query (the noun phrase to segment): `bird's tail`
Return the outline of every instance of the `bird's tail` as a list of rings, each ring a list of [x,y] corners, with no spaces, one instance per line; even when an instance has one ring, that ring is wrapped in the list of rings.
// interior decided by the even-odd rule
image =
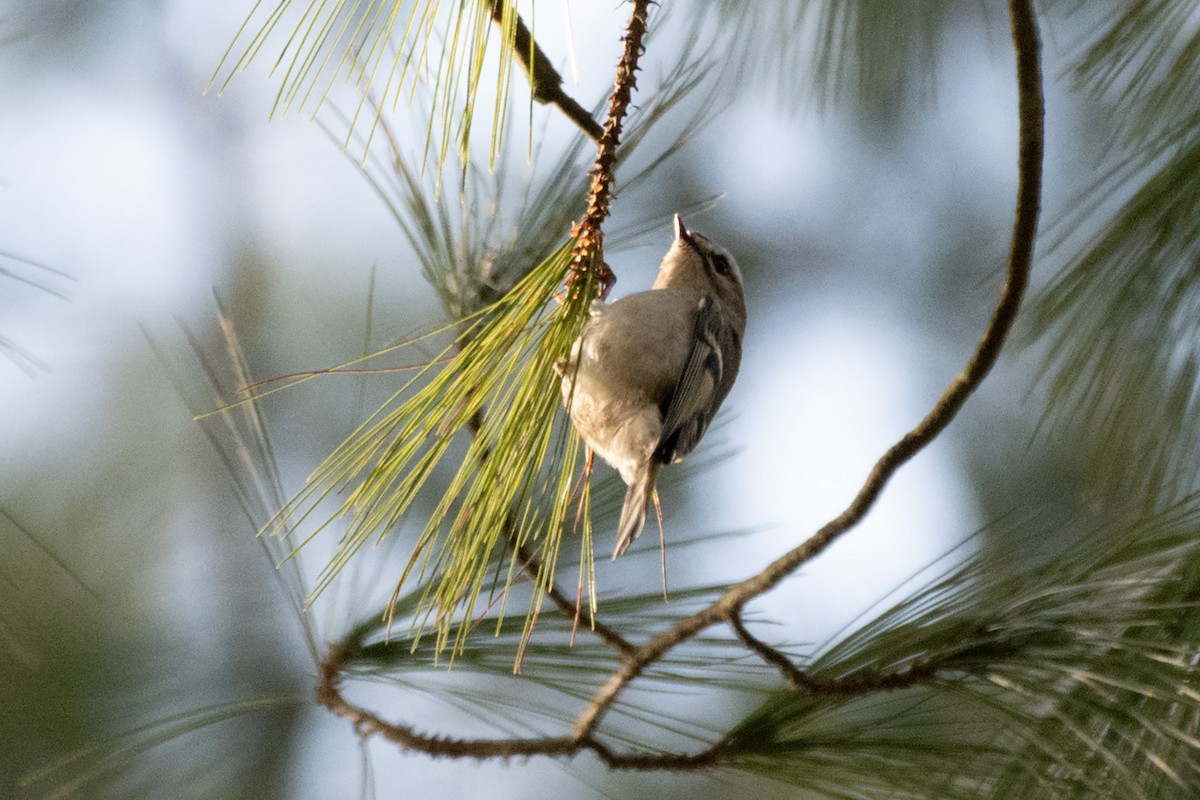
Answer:
[[[651,459],[645,468],[627,488],[619,524],[617,541],[613,556],[614,560],[626,552],[635,539],[641,534],[645,523],[648,503],[654,488],[659,465],[656,459]]]

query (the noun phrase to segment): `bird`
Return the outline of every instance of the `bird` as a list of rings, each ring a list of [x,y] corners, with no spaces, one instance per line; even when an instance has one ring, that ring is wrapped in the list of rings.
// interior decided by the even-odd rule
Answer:
[[[597,298],[589,307],[588,318],[567,357],[558,359],[554,368],[561,378],[561,396],[576,430],[592,453],[617,470],[627,487],[619,523],[613,560],[625,552],[642,531],[660,467],[680,461],[696,447],[733,385],[740,366],[747,313],[741,272],[732,255],[700,233],[689,230],[678,215],[674,216],[674,240],[661,261],[653,288],[609,302]]]

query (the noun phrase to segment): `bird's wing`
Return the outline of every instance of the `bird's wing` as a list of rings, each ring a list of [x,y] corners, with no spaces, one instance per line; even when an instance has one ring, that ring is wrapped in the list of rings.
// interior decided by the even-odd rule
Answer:
[[[662,463],[672,463],[685,457],[701,439],[723,398],[722,390],[725,366],[722,354],[728,351],[728,339],[734,335],[720,309],[711,296],[706,294],[698,304],[689,354],[664,413],[663,430],[654,454]]]

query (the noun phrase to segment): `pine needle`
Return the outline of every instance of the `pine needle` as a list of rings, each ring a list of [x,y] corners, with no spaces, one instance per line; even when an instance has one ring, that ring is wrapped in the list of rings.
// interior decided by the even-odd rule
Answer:
[[[469,323],[441,355],[455,354],[443,366],[433,361],[345,441],[311,475],[304,489],[280,510],[263,532],[281,534],[303,521],[324,499],[341,496],[336,516],[347,520],[336,554],[318,577],[308,603],[327,588],[363,545],[390,535],[451,449],[454,438],[476,427],[463,459],[419,535],[394,591],[393,605],[410,579],[425,584],[417,627],[434,619],[438,652],[451,645],[452,628],[458,623],[452,650],[460,652],[496,555],[507,546],[532,546],[543,562],[530,612],[531,617],[554,574],[579,448],[566,426],[556,425],[561,405],[553,363],[567,352],[582,325],[593,288],[571,294],[560,308],[546,302],[567,275],[570,242],[525,277],[497,303]],[[504,581],[512,582],[515,572],[510,568]]]

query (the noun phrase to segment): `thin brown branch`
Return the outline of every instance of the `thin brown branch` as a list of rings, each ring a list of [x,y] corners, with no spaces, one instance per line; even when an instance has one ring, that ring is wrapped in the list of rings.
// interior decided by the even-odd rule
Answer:
[[[719,760],[719,743],[693,754],[685,753],[616,753],[593,737],[586,737],[580,744],[581,749],[585,748],[593,752],[608,768],[636,771],[664,770],[683,771],[699,771],[709,769],[717,765]]]
[[[369,711],[350,703],[341,692],[342,673],[346,665],[345,645],[333,645],[321,663],[317,689],[317,699],[333,713],[350,721],[360,736],[378,735],[402,747],[437,757],[505,758],[515,756],[542,755],[567,755],[579,750],[578,746],[564,737],[527,739],[517,738],[504,739],[470,740],[423,734],[406,725],[386,721]]]
[[[624,657],[632,657],[637,648],[614,629],[593,617],[591,625],[587,627],[599,638],[615,649]],[[524,545],[516,544],[511,533],[511,525],[505,532],[511,547],[522,568],[530,578],[536,580],[541,567],[540,561]],[[555,584],[551,583],[546,586],[546,595],[563,614],[570,618],[574,617],[578,609],[577,604],[559,590]]]
[[[541,104],[551,104],[556,106],[592,140],[599,142],[604,130],[588,111],[562,89],[563,79],[540,46],[519,14],[502,0],[489,0],[491,15],[497,26],[504,30],[509,18],[505,15],[511,15],[513,30],[513,46],[516,57],[528,79],[533,100]]]
[[[1030,0],[1010,0],[1010,22],[1016,58],[1019,128],[1018,180],[1017,197],[1005,282],[987,328],[963,370],[951,382],[926,416],[879,459],[850,505],[807,540],[779,558],[761,572],[733,586],[710,606],[680,621],[642,646],[631,661],[624,662],[598,692],[576,722],[575,737],[584,738],[593,732],[619,693],[649,665],[679,644],[712,625],[734,619],[746,602],[767,592],[802,565],[817,556],[838,537],[857,525],[866,515],[893,474],[944,430],[993,366],[1016,317],[1031,269],[1040,205],[1043,147],[1043,104],[1039,33]]]
[[[613,175],[624,121],[636,83],[636,73],[646,31],[650,0],[632,0],[632,10],[623,38],[623,51],[617,66],[613,92],[610,98],[608,114],[598,143],[597,156],[589,175],[591,179],[586,212],[573,231],[575,242],[572,257],[572,267],[576,278],[594,268],[599,270],[605,283],[612,279],[602,261],[603,225],[611,210]]]
[[[913,662],[904,669],[890,672],[868,672],[858,673],[843,679],[826,679],[816,677],[796,667],[785,654],[754,636],[746,627],[739,612],[729,618],[729,624],[742,643],[766,662],[778,669],[793,689],[817,695],[850,696],[908,688],[936,677],[937,667],[930,662]]]
[[[535,756],[573,756],[584,750],[590,750],[607,766],[613,769],[695,771],[710,768],[718,762],[718,744],[694,754],[643,752],[619,753],[592,736],[578,738],[570,736],[529,738],[467,739],[425,734],[407,725],[387,721],[367,710],[348,701],[340,689],[351,644],[343,643],[332,646],[321,663],[317,689],[317,700],[334,714],[350,721],[359,737],[379,736],[401,747],[435,757],[485,759]]]

